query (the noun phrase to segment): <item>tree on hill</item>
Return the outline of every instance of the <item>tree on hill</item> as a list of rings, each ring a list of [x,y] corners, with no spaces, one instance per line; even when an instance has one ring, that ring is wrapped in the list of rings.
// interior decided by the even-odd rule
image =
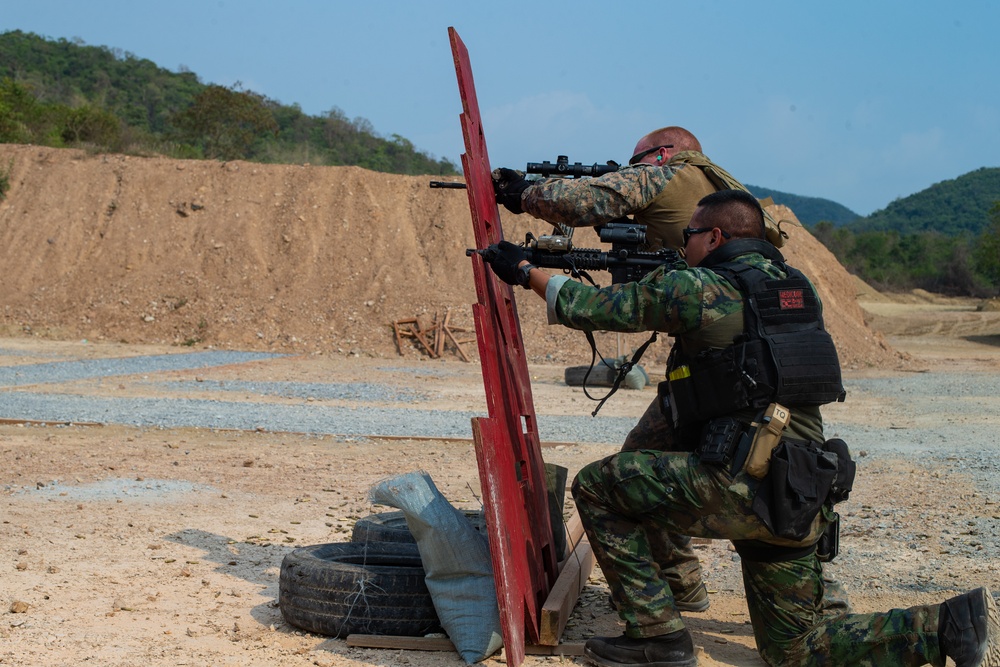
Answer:
[[[455,163],[426,154],[400,135],[380,136],[366,119],[349,120],[337,108],[320,117],[306,116],[297,105],[284,105],[236,86],[203,85],[193,73],[185,70],[175,73],[118,49],[87,46],[80,41],[48,40],[30,33],[11,31],[0,34],[0,141],[56,146],[81,146],[113,152],[160,153],[175,157],[245,158],[264,162],[307,162],[320,165],[354,165],[391,173],[450,175],[458,173]],[[114,131],[110,116],[118,120],[118,132]],[[226,128],[226,119],[235,125]]]
[[[1000,201],[996,201],[990,211],[991,224],[980,236],[973,252],[977,270],[990,281],[995,291],[1000,293]]]
[[[275,135],[278,130],[278,125],[263,97],[254,93],[240,90],[238,85],[233,89],[213,85],[207,87],[197,95],[192,105],[170,119],[186,143],[198,147],[204,157],[226,160],[253,158],[252,147],[258,141],[264,139],[266,134]]]
[[[906,233],[925,231],[936,231],[948,235],[955,235],[963,233],[980,234],[988,224],[990,207],[1000,198],[1000,168],[989,168],[983,167],[957,178],[940,182],[922,191],[892,202],[887,207],[849,225],[856,230],[882,231],[895,230]]]
[[[110,112],[121,119],[129,126],[145,132],[162,133],[168,129],[170,116],[189,105],[194,97],[204,86],[193,73],[184,71],[177,73],[159,67],[154,63],[118,49],[86,46],[81,41],[47,40],[31,33],[12,31],[0,34],[0,78],[8,77],[21,84],[29,86],[36,98],[43,103],[75,107],[82,101]]]

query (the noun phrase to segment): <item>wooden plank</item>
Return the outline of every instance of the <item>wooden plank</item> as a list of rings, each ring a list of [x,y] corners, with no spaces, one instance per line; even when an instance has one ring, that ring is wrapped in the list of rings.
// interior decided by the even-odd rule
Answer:
[[[453,644],[448,638],[417,637],[382,635],[349,634],[346,638],[347,647],[395,649],[431,651],[456,651]]]
[[[595,564],[595,559],[589,543],[584,537],[566,560],[563,569],[551,590],[542,608],[540,616],[539,644],[553,646],[558,644],[570,616]]]
[[[462,343],[474,342],[477,339],[472,339],[465,341],[457,341],[451,329],[446,327],[444,332],[454,345],[458,353],[463,360],[468,363],[470,360],[462,347]]]
[[[581,520],[578,513],[574,513],[566,523],[567,542],[570,552],[576,547],[584,536],[584,531]]]
[[[426,338],[423,331],[418,328],[413,331],[413,334],[422,345],[429,355],[433,358],[438,358],[434,350],[432,345]]]
[[[529,655],[580,656],[584,655],[584,644],[580,643],[576,644],[559,644],[554,646],[546,645],[525,645],[525,653]]]
[[[347,647],[358,648],[375,648],[399,650],[442,651],[455,651],[454,645],[448,638],[417,637],[351,634],[347,636],[346,641]],[[553,646],[545,645],[525,645],[525,653],[529,655],[576,656],[584,655],[583,644],[576,644],[570,643]]]
[[[434,320],[434,326],[431,328],[434,334],[433,338],[434,344],[435,357],[438,358],[442,355],[444,348],[445,336],[442,334],[447,324],[448,315],[450,315],[450,311],[443,320],[439,320],[439,313],[435,311]]]
[[[402,342],[402,338],[401,333],[400,326],[399,322],[393,322],[393,327],[395,336],[395,340],[399,354],[403,355]]]

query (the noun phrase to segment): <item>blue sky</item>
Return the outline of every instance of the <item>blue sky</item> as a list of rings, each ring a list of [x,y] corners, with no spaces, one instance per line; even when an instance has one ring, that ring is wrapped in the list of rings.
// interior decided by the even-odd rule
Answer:
[[[698,135],[707,155],[745,182],[800,195],[828,198],[864,215],[929,186],[982,167],[1000,167],[1000,3],[989,0],[946,2],[873,0],[747,2],[731,0],[520,2],[340,0],[171,0],[0,0],[0,32],[14,29],[120,49],[174,71],[186,67],[206,83],[243,86],[285,104],[296,104],[313,116],[337,107],[349,117],[366,117],[381,136],[401,135],[429,154],[458,162],[464,149],[458,117],[461,109],[446,28],[454,26],[469,50],[492,165],[519,168],[563,154],[582,162],[626,161],[639,136],[664,125],[682,125]]]

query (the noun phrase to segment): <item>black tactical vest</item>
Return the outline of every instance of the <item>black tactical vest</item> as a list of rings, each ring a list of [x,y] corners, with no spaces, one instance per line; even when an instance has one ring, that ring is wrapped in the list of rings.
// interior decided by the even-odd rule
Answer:
[[[779,251],[764,240],[736,239],[709,255],[700,265],[709,268],[729,281],[744,296],[744,330],[727,348],[709,349],[694,355],[687,354],[675,345],[668,363],[668,375],[672,410],[677,427],[722,416],[747,408],[761,409],[774,401],[788,407],[824,404],[845,399],[838,356],[833,340],[824,327],[819,300],[811,284],[801,272],[786,265]],[[754,267],[732,260],[751,251],[762,254],[786,272],[787,278],[777,279]]]

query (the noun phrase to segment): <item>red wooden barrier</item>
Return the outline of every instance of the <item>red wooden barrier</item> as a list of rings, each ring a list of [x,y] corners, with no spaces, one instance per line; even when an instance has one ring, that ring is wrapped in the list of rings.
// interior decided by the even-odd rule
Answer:
[[[478,301],[473,308],[489,417],[471,420],[482,488],[507,662],[516,667],[524,661],[526,639],[538,643],[541,608],[559,573],[547,508],[545,476],[521,331],[512,289],[497,279],[477,254],[472,259]],[[504,239],[491,181],[489,161],[467,49],[454,28],[448,28],[463,108],[461,119],[466,152],[461,155],[477,248],[483,248]]]

